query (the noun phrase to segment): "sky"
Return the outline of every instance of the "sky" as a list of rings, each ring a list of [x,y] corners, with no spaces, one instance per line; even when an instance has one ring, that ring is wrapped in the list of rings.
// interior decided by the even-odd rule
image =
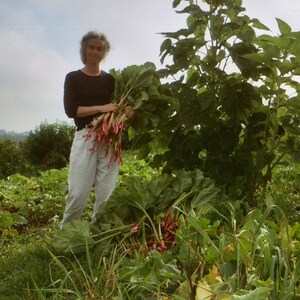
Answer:
[[[186,15],[178,14],[172,7],[173,0],[0,0],[0,128],[9,131],[21,132],[33,130],[43,122],[51,123],[65,121],[73,125],[73,121],[65,116],[63,105],[63,86],[65,75],[69,72],[83,67],[79,55],[79,44],[82,36],[89,30],[97,30],[106,34],[111,44],[111,51],[102,63],[101,68],[107,71],[111,69],[122,69],[127,66],[135,64],[139,65],[149,61],[154,62],[159,69],[160,65],[159,48],[164,39],[162,32],[173,32],[185,27]],[[300,31],[299,15],[300,11],[300,0],[244,0],[243,5],[248,16],[257,18],[276,33],[276,17],[286,21],[296,31]]]

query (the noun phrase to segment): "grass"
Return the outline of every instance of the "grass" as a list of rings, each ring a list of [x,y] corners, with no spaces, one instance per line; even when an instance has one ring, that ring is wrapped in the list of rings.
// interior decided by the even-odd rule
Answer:
[[[32,299],[29,290],[34,287],[32,279],[46,284],[49,280],[49,271],[48,273],[49,264],[52,259],[48,250],[50,245],[48,243],[46,239],[41,238],[41,234],[44,234],[44,230],[41,231],[24,238],[21,236],[11,244],[3,247],[4,255],[0,255],[0,300],[9,300]],[[23,243],[25,239],[27,243]]]
[[[266,226],[262,226],[264,230],[259,234],[253,236],[253,242],[262,248],[260,252],[264,259],[256,262],[256,251],[251,252],[247,240],[248,233],[255,232],[257,227],[261,227],[257,222],[263,217],[257,210],[258,214],[249,215],[243,226],[236,233],[236,244],[234,233],[220,234],[218,223],[211,223],[203,217],[189,218],[190,222],[185,222],[178,233],[178,247],[165,253],[154,252],[144,259],[138,254],[128,256],[121,243],[117,243],[113,246],[108,245],[110,251],[100,248],[87,249],[79,254],[70,253],[64,254],[53,248],[51,238],[57,231],[57,224],[53,224],[46,228],[38,228],[33,231],[16,236],[13,232],[2,239],[0,259],[0,300],[77,299],[94,300],[151,299],[171,299],[162,297],[162,293],[168,290],[172,296],[177,284],[178,292],[189,277],[190,281],[190,290],[192,290],[194,283],[193,279],[197,270],[202,273],[202,279],[209,278],[214,281],[219,272],[205,277],[206,269],[221,259],[228,262],[230,258],[250,267],[249,272],[254,274],[252,268],[263,267],[268,262],[269,257],[267,246],[275,249],[268,239],[274,240],[282,235],[274,232]],[[273,284],[266,276],[265,283],[257,283],[275,287],[280,279],[277,269],[272,267],[274,273]],[[270,298],[276,300],[288,300],[292,292],[286,289],[281,292],[283,298]],[[286,288],[291,289],[292,270],[282,280],[286,282]],[[174,263],[172,257],[179,259],[183,268],[181,274]],[[241,270],[238,264],[232,276],[228,273],[229,278],[235,280]],[[225,238],[223,248],[221,240],[219,246],[217,236]],[[221,257],[218,251],[212,250],[217,247],[223,249]],[[266,293],[263,286],[257,286],[258,291]],[[277,255],[279,264],[288,260],[281,258]],[[228,288],[230,284],[224,281],[223,286]],[[284,270],[284,266],[278,264],[277,268]],[[176,299],[188,299],[178,295]],[[189,258],[187,253],[196,254]],[[214,293],[223,293],[217,289]],[[225,267],[229,264],[219,263]],[[202,245],[198,250],[197,244]],[[254,259],[249,261],[252,254]],[[257,272],[258,279],[261,272]],[[250,289],[249,293],[256,293]],[[231,245],[232,251],[227,247]],[[237,287],[241,284],[237,281]],[[298,272],[294,272],[295,277]],[[214,253],[214,257],[210,257]]]
[[[57,230],[57,226],[54,224],[46,228],[35,229],[35,231],[21,235],[15,236],[12,232],[5,237],[2,241],[0,257],[0,300],[25,300],[48,299],[85,299],[89,300],[96,299],[111,299],[110,294],[118,295],[119,294],[117,281],[115,271],[116,266],[120,263],[120,256],[117,263],[116,261],[117,252],[108,253],[99,249],[94,249],[92,253],[87,247],[86,252],[77,254],[71,253],[63,254],[54,249],[51,243],[51,239]]]

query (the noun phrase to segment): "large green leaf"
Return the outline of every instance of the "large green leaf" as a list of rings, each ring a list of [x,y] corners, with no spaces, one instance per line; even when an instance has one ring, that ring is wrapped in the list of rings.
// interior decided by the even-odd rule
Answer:
[[[175,176],[173,184],[173,188],[179,195],[182,194],[192,188],[192,179],[191,174],[190,172],[180,171],[174,171]]]
[[[256,53],[251,53],[243,55],[243,57],[260,63],[269,64],[274,56],[273,53],[273,51],[268,51],[264,52]]]
[[[206,186],[203,186],[199,191],[193,198],[191,202],[191,206],[195,209],[196,209],[200,207],[209,202],[212,202],[216,200],[220,200],[220,190],[218,187],[217,188],[213,182],[209,182],[211,183]]]
[[[174,179],[168,174],[162,174],[162,175],[156,178],[155,178],[150,182],[148,187],[151,192],[157,197],[159,197],[164,190],[172,183]]]
[[[287,106],[289,106],[298,110],[299,110],[300,113],[300,94],[299,96],[290,98],[287,101]]]
[[[202,110],[206,110],[210,106],[214,99],[213,95],[207,92],[201,93],[203,94],[198,95],[196,90],[187,86],[182,85],[181,89],[180,94],[176,94],[179,100],[180,106],[177,117],[178,117],[180,123],[185,125],[188,128],[192,127],[200,123],[200,117]]]
[[[63,225],[62,229],[57,232],[53,239],[53,244],[57,250],[67,253],[71,251],[76,252],[80,252],[85,251],[87,246],[91,247],[94,243],[94,240],[92,238],[90,232],[90,223],[80,220],[76,220],[69,223]]]
[[[252,291],[241,291],[237,293],[239,294],[232,295],[232,300],[254,300],[252,299],[259,300],[267,300],[269,299],[269,295],[272,290],[271,288],[264,287],[260,287]]]
[[[131,89],[133,89],[142,87],[144,88],[150,86],[153,80],[153,69],[142,69],[138,71],[137,74],[132,83]]]
[[[161,62],[163,62],[165,58],[168,54],[170,51],[172,46],[172,42],[170,38],[167,38],[161,45],[160,50],[161,58]]]
[[[258,29],[270,31],[270,30],[267,26],[260,22],[257,18],[255,18],[251,19],[251,20],[253,27],[257,28]]]
[[[146,92],[145,88],[149,88],[152,85],[158,85],[160,84],[159,80],[154,81],[156,77],[155,72],[156,72],[155,67],[153,63],[148,62],[142,65],[132,65],[128,66],[122,70],[118,71],[114,70],[115,69],[110,70],[110,74],[114,77],[116,81],[114,95],[115,101],[118,102],[125,95],[132,95],[132,93],[136,93],[136,89],[141,89]]]
[[[226,82],[223,86],[221,92],[221,97],[223,105],[224,110],[232,120],[236,121],[237,120],[243,121],[249,116],[254,108],[261,104],[261,100],[255,89],[251,84],[244,82],[240,82],[237,80],[233,79]]]
[[[172,3],[173,8],[175,8],[180,4],[181,0],[173,0],[173,5]]]
[[[277,24],[281,34],[282,34],[282,35],[291,33],[291,28],[287,23],[282,20],[278,18],[276,18]]]
[[[247,78],[249,77],[256,78],[259,72],[258,71],[258,67],[259,65],[257,61],[252,59],[249,59],[244,55],[249,54],[254,54],[258,52],[258,49],[253,44],[249,44],[240,42],[241,43],[235,43],[229,50],[231,54],[233,61],[235,62],[237,66],[240,70],[243,76]]]

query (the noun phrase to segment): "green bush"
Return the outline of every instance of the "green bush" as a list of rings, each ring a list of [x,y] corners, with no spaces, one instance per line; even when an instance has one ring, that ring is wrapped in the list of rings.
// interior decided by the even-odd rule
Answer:
[[[18,144],[10,140],[5,140],[1,142],[0,143],[0,178],[4,178],[10,175],[21,171],[24,167],[25,159],[21,149]]]
[[[74,134],[75,128],[65,123],[59,123],[49,124],[45,122],[40,124],[35,130],[30,132],[28,137],[25,140],[23,144],[24,153],[26,157],[30,163],[43,169],[62,168],[66,166],[68,162],[71,147]]]

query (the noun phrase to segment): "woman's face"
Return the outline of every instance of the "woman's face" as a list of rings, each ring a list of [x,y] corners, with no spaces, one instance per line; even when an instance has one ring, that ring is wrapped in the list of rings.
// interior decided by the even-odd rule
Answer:
[[[86,62],[86,64],[99,64],[104,57],[105,53],[105,49],[104,49],[102,41],[98,39],[90,39],[87,43],[85,54]]]

